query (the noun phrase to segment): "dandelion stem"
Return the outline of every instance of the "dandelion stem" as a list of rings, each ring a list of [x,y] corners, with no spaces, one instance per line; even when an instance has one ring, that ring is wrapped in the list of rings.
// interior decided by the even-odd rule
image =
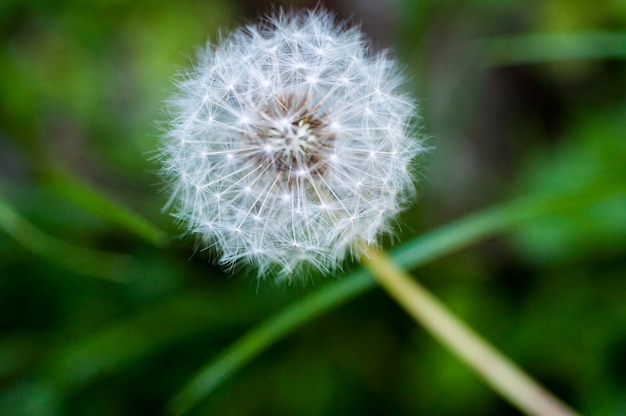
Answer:
[[[380,284],[415,320],[423,325],[429,332],[458,357],[478,373],[497,392],[527,415],[548,416],[572,416],[576,413],[520,369],[520,368],[452,314],[440,301],[406,272],[395,264],[386,254],[372,247],[366,247],[362,256],[363,263],[377,279]]]

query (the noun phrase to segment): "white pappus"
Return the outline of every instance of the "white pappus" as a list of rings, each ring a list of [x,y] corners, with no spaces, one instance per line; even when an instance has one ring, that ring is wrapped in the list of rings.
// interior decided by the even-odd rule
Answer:
[[[385,52],[373,54],[359,29],[335,23],[333,14],[318,10],[306,12],[277,13],[259,24],[246,26],[223,37],[217,46],[209,44],[199,53],[194,67],[176,80],[177,92],[168,102],[169,118],[159,155],[162,176],[168,183],[171,196],[168,206],[187,231],[198,236],[203,248],[215,248],[220,264],[230,268],[242,263],[256,266],[260,278],[270,274],[278,280],[290,280],[311,265],[325,273],[335,270],[348,254],[355,254],[360,244],[376,245],[381,235],[393,231],[389,221],[408,204],[414,192],[411,162],[424,149],[415,135],[416,103],[402,89],[403,79],[396,63]]]

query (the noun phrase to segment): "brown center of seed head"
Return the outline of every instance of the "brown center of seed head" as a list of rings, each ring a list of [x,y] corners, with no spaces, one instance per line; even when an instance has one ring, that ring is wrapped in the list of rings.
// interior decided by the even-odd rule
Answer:
[[[253,156],[255,162],[267,167],[266,172],[277,171],[286,172],[289,178],[295,179],[303,176],[323,174],[327,166],[327,158],[333,147],[334,135],[327,126],[324,114],[317,114],[308,101],[291,97],[278,98],[264,106],[258,115],[257,122],[251,125],[252,134],[247,137],[251,145],[258,149]]]

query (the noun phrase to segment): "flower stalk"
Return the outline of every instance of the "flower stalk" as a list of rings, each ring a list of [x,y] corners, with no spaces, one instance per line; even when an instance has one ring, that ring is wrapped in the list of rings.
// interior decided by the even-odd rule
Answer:
[[[452,314],[437,298],[399,267],[384,253],[372,246],[364,248],[361,260],[391,297],[446,347],[481,376],[494,390],[524,413],[528,415],[545,416],[576,416],[575,412],[534,380],[514,363]]]

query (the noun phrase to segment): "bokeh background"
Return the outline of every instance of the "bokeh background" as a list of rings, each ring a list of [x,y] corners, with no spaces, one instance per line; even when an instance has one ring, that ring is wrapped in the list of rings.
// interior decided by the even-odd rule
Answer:
[[[154,155],[173,74],[189,63],[197,45],[272,8],[265,1],[221,0],[201,1],[59,0],[2,0],[0,12],[0,415],[166,415],[166,404],[203,365],[258,322],[341,277],[320,277],[282,287],[258,282],[244,270],[231,275],[210,264],[210,254],[197,251],[161,209],[168,197],[161,192]],[[408,87],[421,102],[421,130],[432,150],[422,163],[419,202],[402,216],[397,244],[469,213],[525,195],[586,189],[591,196],[615,190],[610,197],[593,199],[578,209],[540,218],[501,237],[488,240],[411,272],[461,317],[563,399],[587,415],[626,415],[626,41],[626,1],[620,0],[590,2],[585,0],[475,1],[397,0],[392,2],[355,0],[322,2],[341,17],[361,24],[376,49],[393,47],[409,78]],[[517,415],[513,409],[405,315],[383,291],[376,289],[309,323],[275,345],[219,387],[191,413],[199,415]],[[131,231],[120,226],[114,203],[127,207],[169,235],[165,240],[142,223]],[[72,247],[76,246],[116,253],[105,257]],[[560,43],[548,40],[551,34],[561,34]]]

